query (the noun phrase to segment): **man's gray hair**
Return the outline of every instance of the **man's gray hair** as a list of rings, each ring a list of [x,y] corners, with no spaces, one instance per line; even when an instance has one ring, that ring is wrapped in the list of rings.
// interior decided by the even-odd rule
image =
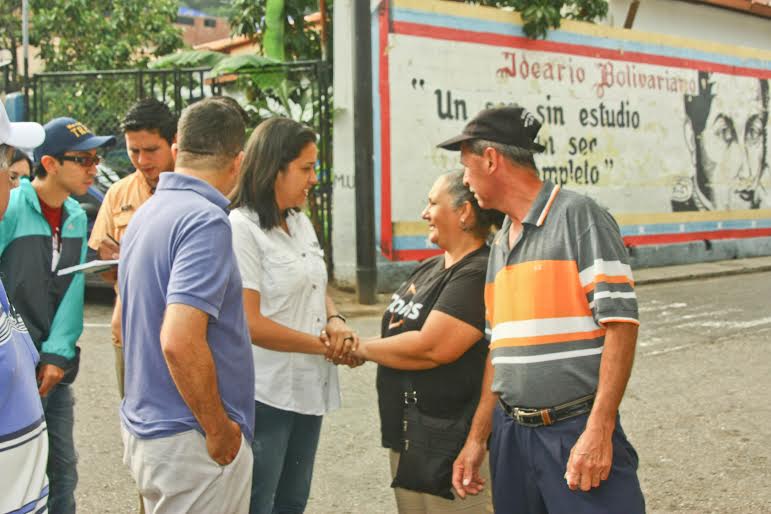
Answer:
[[[0,146],[0,168],[8,168],[12,164],[11,161],[13,158],[13,154],[14,148],[6,144],[2,143]]]
[[[513,163],[525,167],[529,167],[536,171],[537,170],[532,151],[521,148],[516,146],[504,144],[482,139],[475,139],[465,144],[474,155],[483,155],[484,151],[487,147],[491,147],[501,154],[507,159]]]

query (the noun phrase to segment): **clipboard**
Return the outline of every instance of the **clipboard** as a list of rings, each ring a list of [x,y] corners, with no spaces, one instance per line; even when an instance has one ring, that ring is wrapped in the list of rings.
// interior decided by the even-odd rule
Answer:
[[[58,270],[57,276],[63,276],[78,272],[91,273],[99,273],[107,271],[118,265],[119,261],[117,260],[92,260],[92,261]]]

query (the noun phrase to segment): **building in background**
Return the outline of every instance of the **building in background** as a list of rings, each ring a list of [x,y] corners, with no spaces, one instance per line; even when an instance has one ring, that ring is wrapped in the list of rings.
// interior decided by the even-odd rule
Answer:
[[[192,47],[220,39],[227,38],[230,34],[230,26],[226,18],[220,17],[210,16],[204,12],[187,7],[181,6],[178,11],[176,25],[182,29],[183,36],[183,40],[186,46]]]
[[[438,251],[425,241],[426,225],[419,217],[430,182],[442,171],[460,166],[456,156],[433,148],[444,135],[454,135],[479,109],[500,103],[521,102],[545,121],[541,135],[548,151],[536,161],[548,178],[597,198],[617,217],[635,266],[644,267],[771,254],[771,193],[768,144],[768,83],[771,78],[771,20],[767,0],[711,0],[707,2],[647,0],[638,3],[632,30],[622,29],[633,0],[609,0],[609,17],[596,25],[566,21],[544,41],[524,40],[517,15],[494,9],[441,0],[389,0],[372,14],[372,50],[375,162],[375,207],[379,290],[386,290],[420,259]],[[354,89],[351,0],[335,1],[334,81],[335,103],[333,242],[336,280],[355,284],[356,258],[353,105]],[[701,121],[726,124],[722,140],[705,149]]]

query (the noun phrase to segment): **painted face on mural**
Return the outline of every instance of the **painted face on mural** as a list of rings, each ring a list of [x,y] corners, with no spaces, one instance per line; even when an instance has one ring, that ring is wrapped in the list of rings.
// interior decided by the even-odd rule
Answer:
[[[771,177],[767,168],[768,81],[743,78],[720,74],[700,73],[700,95],[691,99],[692,105],[690,109],[686,98],[686,111],[689,115],[686,125],[686,137],[691,148],[695,169],[692,197],[694,208],[702,210],[724,210],[755,209],[769,205],[769,181]]]

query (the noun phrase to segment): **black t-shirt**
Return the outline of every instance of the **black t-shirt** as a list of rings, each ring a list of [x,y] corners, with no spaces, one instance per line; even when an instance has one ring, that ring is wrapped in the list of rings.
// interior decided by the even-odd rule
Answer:
[[[432,310],[437,310],[470,324],[484,333],[485,326],[484,289],[489,247],[484,245],[445,270],[443,254],[423,261],[394,294],[391,302],[382,319],[381,337],[396,335],[406,331],[419,330]],[[380,365],[377,372],[377,386],[383,446],[397,450],[401,447],[405,381],[403,375],[408,373],[418,397],[418,408],[426,414],[451,419],[460,417],[470,404],[478,402],[488,345],[484,336],[455,362],[428,370],[416,371],[403,371]]]

